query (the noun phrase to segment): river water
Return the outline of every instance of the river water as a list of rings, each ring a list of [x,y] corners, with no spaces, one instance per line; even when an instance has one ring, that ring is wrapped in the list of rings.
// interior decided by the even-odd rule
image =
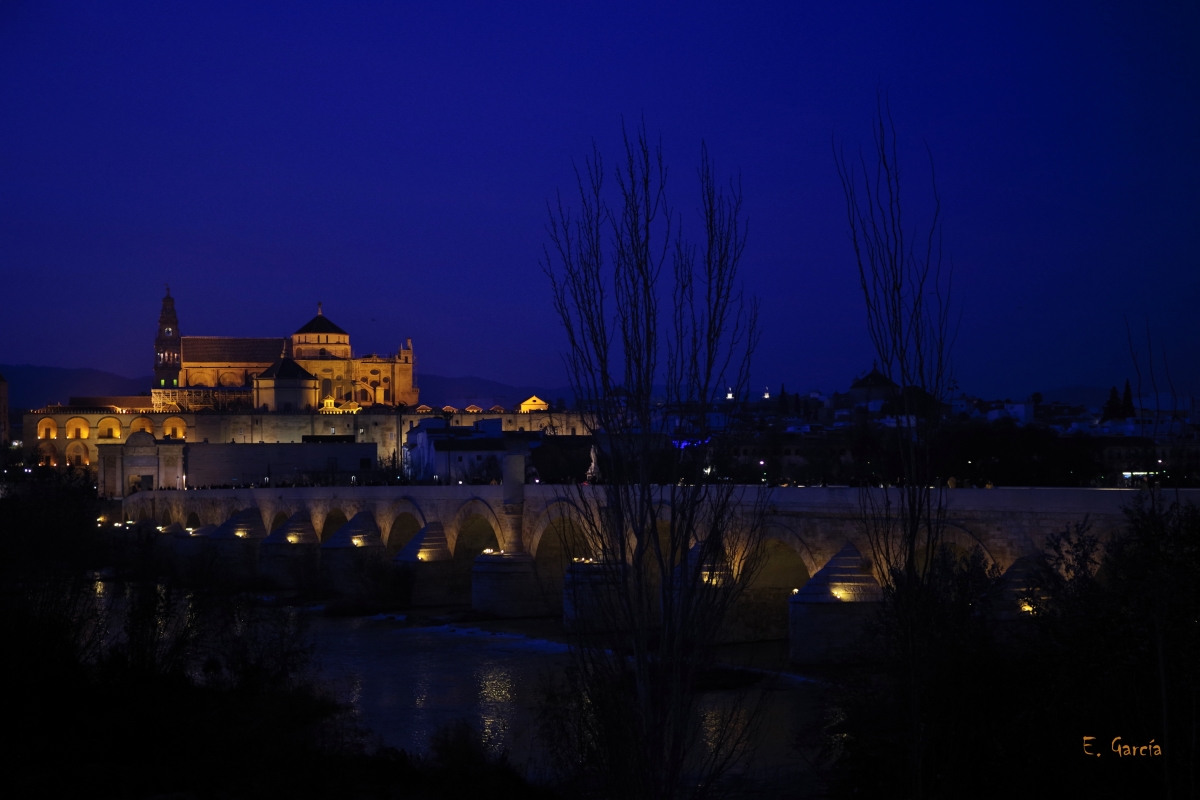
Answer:
[[[351,704],[362,723],[384,744],[418,754],[426,752],[431,735],[441,727],[464,719],[482,733],[490,747],[509,750],[517,760],[531,756],[539,682],[565,665],[566,645],[513,633],[491,632],[468,626],[411,627],[395,617],[345,618],[318,616],[313,625],[319,670],[338,695]]]
[[[431,735],[444,726],[463,719],[480,731],[490,748],[508,751],[513,762],[536,774],[540,772],[535,733],[540,688],[547,676],[562,670],[568,659],[566,644],[519,633],[483,629],[468,623],[426,627],[410,626],[400,617],[345,618],[313,614],[312,624],[318,669],[340,698],[350,703],[360,721],[380,743],[417,754],[426,753]],[[762,703],[763,714],[755,763],[761,775],[802,772],[794,744],[797,728],[811,724],[820,713],[823,686],[800,676],[777,674],[760,682],[752,691],[715,691],[704,694],[702,706]]]

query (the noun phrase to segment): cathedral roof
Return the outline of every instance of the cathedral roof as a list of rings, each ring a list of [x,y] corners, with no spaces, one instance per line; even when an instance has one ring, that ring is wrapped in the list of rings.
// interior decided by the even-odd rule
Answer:
[[[308,379],[315,380],[315,376],[311,374],[290,357],[285,357],[277,360],[259,375],[259,378],[290,379]]]
[[[295,332],[298,334],[305,334],[309,333],[318,334],[332,334],[347,335],[349,334],[326,317],[320,312],[303,326]]]
[[[288,340],[280,338],[209,337],[193,336],[181,337],[181,358],[183,362],[216,363],[228,364],[239,363],[269,363],[278,360],[283,352]]]

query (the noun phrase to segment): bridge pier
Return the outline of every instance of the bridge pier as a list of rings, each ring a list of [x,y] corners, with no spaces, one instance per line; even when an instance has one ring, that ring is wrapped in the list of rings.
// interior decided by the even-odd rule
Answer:
[[[409,587],[409,601],[412,606],[419,607],[449,605],[462,600],[455,597],[455,564],[447,541],[443,524],[439,521],[432,521],[425,525],[397,554],[392,563]]]
[[[789,599],[789,652],[791,663],[808,666],[843,662],[854,658],[860,645],[866,624],[878,608],[882,597],[882,588],[872,573],[871,565],[849,540],[840,551],[800,589]]]
[[[369,594],[381,577],[386,549],[372,515],[362,510],[335,532],[329,539],[320,546],[320,568],[321,582],[324,587],[338,594],[350,596],[360,596]]]
[[[257,577],[260,545],[268,534],[261,520],[261,514],[257,508],[251,507],[234,514],[214,531],[209,538],[213,553],[214,569],[221,580],[240,585],[249,584]]]
[[[525,553],[504,553],[481,554],[475,559],[471,574],[471,600],[473,609],[503,617],[526,617],[547,615],[551,608],[543,596],[535,573],[533,557]]]
[[[318,536],[332,519],[349,519],[360,512],[372,518],[377,528],[371,541],[418,531],[394,564],[413,578],[414,602],[442,605],[471,603],[478,611],[501,615],[545,614],[558,605],[547,603],[533,565],[552,560],[554,527],[565,506],[586,514],[604,505],[604,487],[588,487],[581,496],[576,488],[524,484],[524,458],[514,454],[505,456],[503,485],[339,487],[289,487],[140,492],[123,498],[123,519],[152,521],[156,525],[221,525],[236,513],[255,508],[268,535],[260,546],[259,576],[283,587],[307,584],[319,558],[333,574],[339,562],[368,557],[363,553],[346,555],[333,546],[317,553],[308,536]],[[747,592],[745,608],[737,611],[735,638],[775,638],[788,626],[795,642],[827,638],[822,625],[835,633],[848,625],[817,620],[858,613],[855,609],[829,610],[791,598],[791,588],[804,589],[806,577],[817,573],[849,541],[862,541],[863,492],[881,494],[883,489],[794,487],[771,490],[765,530],[770,543],[768,576]],[[1127,522],[1123,510],[1139,493],[1129,490],[1003,488],[992,490],[947,490],[945,541],[964,553],[978,547],[988,561],[1002,569],[1041,551],[1047,537],[1087,518],[1100,540]],[[216,544],[172,528],[159,542],[174,571],[188,573],[203,568],[207,549]],[[296,545],[273,535],[281,520],[298,521],[300,514],[306,522]],[[481,518],[487,520],[495,534],[495,544],[482,544]],[[503,557],[472,558],[484,546],[504,551]],[[1200,490],[1181,490],[1182,502],[1200,503]],[[876,505],[887,498],[870,498]]]
[[[310,588],[317,585],[319,572],[320,542],[307,511],[300,511],[293,514],[261,542],[259,554],[259,578],[281,589],[293,590]]]

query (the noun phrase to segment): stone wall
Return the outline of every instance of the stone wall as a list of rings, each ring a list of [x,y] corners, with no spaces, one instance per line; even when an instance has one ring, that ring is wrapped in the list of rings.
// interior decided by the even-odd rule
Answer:
[[[349,443],[321,442],[302,444],[187,444],[183,450],[188,486],[268,484],[267,478],[276,483],[291,481],[303,475],[327,473],[331,471],[344,472],[375,468],[377,449],[370,443]]]
[[[61,458],[65,456],[70,422],[76,419],[84,421],[87,432],[80,441],[87,451],[84,462],[94,467],[97,463],[97,444],[123,443],[134,427],[143,428],[159,439],[169,434],[168,420],[181,425],[179,438],[196,443],[300,443],[306,435],[353,435],[357,441],[375,444],[377,463],[399,462],[409,431],[432,415],[399,413],[324,414],[317,412],[274,413],[217,411],[201,413],[183,413],[52,406],[23,415],[24,446],[31,454],[36,448],[39,423],[47,419],[54,435],[46,441]],[[481,420],[500,419],[504,431],[545,431],[551,434],[582,434],[586,432],[579,414],[542,412],[526,413],[504,412],[481,412],[452,414],[450,425],[468,427]],[[114,429],[117,435],[109,438],[108,433]]]

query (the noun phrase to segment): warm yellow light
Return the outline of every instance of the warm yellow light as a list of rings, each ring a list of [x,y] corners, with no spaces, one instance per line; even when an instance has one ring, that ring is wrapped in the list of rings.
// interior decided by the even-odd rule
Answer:
[[[1027,602],[1022,602],[1020,605],[1020,611],[1027,613],[1032,613],[1034,610],[1033,606]]]
[[[794,595],[798,594],[799,590],[798,588],[793,588],[792,593]]]
[[[350,538],[352,543],[355,547],[360,547],[364,545],[364,539],[360,536],[354,536]]]
[[[239,531],[235,531],[235,536],[239,538],[244,538],[247,536],[247,532],[243,530],[237,530]]]
[[[482,553],[486,555],[490,555],[494,553],[494,550],[491,548],[487,548],[482,551]]]
[[[299,543],[300,539],[299,535],[292,533],[294,534],[288,534],[286,538],[288,543],[295,544]]]

